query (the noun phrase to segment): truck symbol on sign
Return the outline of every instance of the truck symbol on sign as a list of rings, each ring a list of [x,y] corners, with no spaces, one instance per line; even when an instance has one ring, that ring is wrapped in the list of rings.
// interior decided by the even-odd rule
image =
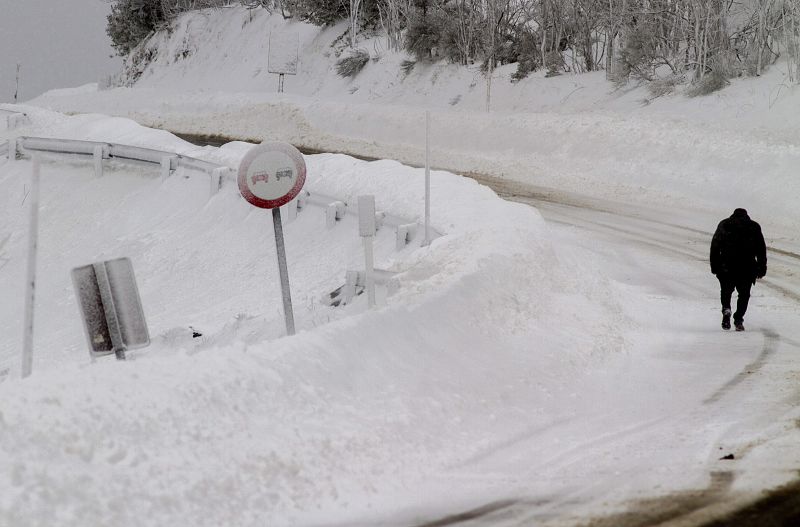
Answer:
[[[251,179],[253,187],[257,182],[262,181],[265,183],[269,182],[268,181],[269,175],[267,172],[259,172],[255,174],[254,174]]]
[[[275,176],[277,181],[279,181],[283,178],[291,178],[293,174],[293,170],[290,168],[282,168],[277,171]]]

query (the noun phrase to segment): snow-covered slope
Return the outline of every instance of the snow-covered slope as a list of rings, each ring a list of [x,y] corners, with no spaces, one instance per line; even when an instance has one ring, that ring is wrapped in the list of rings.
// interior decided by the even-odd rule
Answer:
[[[407,75],[399,67],[405,55],[386,51],[382,37],[363,38],[361,45],[375,58],[352,80],[335,75],[336,57],[343,52],[342,25],[322,29],[253,10],[228,9],[184,15],[171,33],[159,33],[144,46],[150,57],[133,89],[55,91],[36,99],[33,103],[66,112],[103,112],[130,117],[149,125],[182,132],[217,134],[254,140],[279,139],[322,151],[337,151],[422,165],[424,155],[425,110],[431,110],[432,165],[458,173],[482,173],[543,187],[607,198],[714,211],[715,215],[726,214],[736,206],[745,206],[764,221],[790,228],[797,227],[797,206],[781,198],[788,189],[799,192],[795,166],[800,165],[800,87],[788,83],[780,62],[759,79],[735,79],[730,87],[709,96],[691,99],[679,94],[662,97],[643,105],[648,90],[634,86],[617,90],[599,73],[544,78],[541,71],[514,85],[509,81],[514,65],[498,69],[492,87],[492,113],[485,112],[485,80],[476,69],[446,64],[419,64]],[[297,35],[301,46],[299,75],[286,77],[286,94],[276,94],[277,75],[268,73],[269,39]]]
[[[284,339],[269,215],[246,204],[231,183],[209,200],[207,178],[180,172],[162,183],[154,170],[114,166],[97,180],[88,162],[46,158],[43,169],[35,376],[27,382],[8,381],[0,385],[0,525],[137,525],[143,515],[160,525],[250,525],[260,516],[277,525],[342,506],[339,496],[368,494],[421,479],[489,442],[533,408],[540,408],[543,423],[556,417],[544,409],[542,398],[563,388],[566,381],[621,353],[620,329],[626,320],[607,281],[589,277],[590,257],[560,259],[533,208],[501,201],[486,187],[441,171],[433,175],[434,225],[443,235],[423,249],[417,240],[404,250],[394,250],[394,234],[383,228],[377,239],[377,266],[397,272],[399,288],[379,311],[366,311],[363,298],[346,307],[330,308],[323,299],[344,281],[345,270],[360,267],[361,251],[355,220],[349,216],[328,231],[322,209],[308,206],[285,229],[299,335]],[[121,255],[133,260],[154,343],[123,365],[108,359],[90,367],[69,276],[71,267]],[[423,172],[388,161],[368,163],[337,155],[308,156],[308,189],[351,201],[360,193],[375,193],[380,210],[417,219],[422,209]],[[21,338],[26,209],[24,205],[30,161],[0,164],[0,237],[9,232],[0,279],[0,355],[15,377]],[[186,153],[235,166],[248,147],[240,142],[204,150],[123,119],[91,115],[67,118],[32,108],[24,133],[128,143]],[[591,310],[592,299],[603,298],[604,310]],[[203,339],[191,339],[190,326],[204,333]],[[499,424],[497,429],[477,425],[487,419]]]

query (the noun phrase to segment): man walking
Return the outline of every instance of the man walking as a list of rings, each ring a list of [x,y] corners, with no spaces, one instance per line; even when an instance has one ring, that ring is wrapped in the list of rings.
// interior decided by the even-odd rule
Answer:
[[[732,314],[736,331],[744,331],[743,319],[748,306],[751,286],[755,284],[756,278],[762,278],[766,275],[767,267],[766,246],[759,224],[750,219],[745,209],[737,208],[730,217],[720,221],[711,243],[710,258],[711,272],[716,275],[720,282],[722,311],[722,329],[730,330],[731,306],[731,299],[734,288],[738,293],[737,310]]]

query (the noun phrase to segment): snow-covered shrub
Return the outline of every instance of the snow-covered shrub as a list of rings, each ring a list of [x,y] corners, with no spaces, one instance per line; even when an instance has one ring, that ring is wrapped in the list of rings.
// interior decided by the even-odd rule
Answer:
[[[538,36],[529,30],[522,30],[516,37],[512,44],[515,55],[513,61],[517,62],[517,70],[511,75],[511,82],[517,82],[527,77],[530,73],[539,69],[542,65],[538,40]]]
[[[405,75],[409,75],[413,70],[416,64],[416,61],[410,60],[403,60],[400,65],[401,69]]]
[[[336,68],[337,74],[343,77],[352,77],[359,73],[367,63],[369,60],[369,54],[363,50],[356,50],[347,56],[341,59],[336,64]]]
[[[730,84],[723,70],[721,69],[717,69],[706,74],[700,79],[694,81],[690,87],[686,90],[686,94],[690,97],[704,96],[720,90]]]
[[[229,4],[230,0],[112,0],[111,12],[107,17],[106,31],[112,41],[112,45],[119,55],[127,55],[140,43],[154,31],[163,27],[171,20],[180,14],[191,10],[225,6]]]
[[[427,16],[419,12],[410,21],[405,37],[405,49],[409,52],[419,61],[432,60],[434,57],[434,50],[439,44],[441,33],[437,27],[433,16]]]
[[[286,0],[285,5],[289,11],[302,20],[320,26],[331,25],[339,21],[348,17],[348,13],[349,3],[337,0]]]
[[[545,57],[545,65],[547,70],[546,77],[551,77],[556,76],[561,74],[564,68],[564,58],[561,52],[557,51],[550,51]]]
[[[107,17],[107,24],[106,31],[111,40],[112,45],[119,55],[126,55],[132,50],[166,20],[166,16],[160,0],[115,0],[111,6],[111,12]]]
[[[684,82],[686,76],[680,75],[673,75],[675,74],[657,78],[652,81],[653,82],[648,83],[646,87],[652,98],[656,98],[673,93],[678,85]]]

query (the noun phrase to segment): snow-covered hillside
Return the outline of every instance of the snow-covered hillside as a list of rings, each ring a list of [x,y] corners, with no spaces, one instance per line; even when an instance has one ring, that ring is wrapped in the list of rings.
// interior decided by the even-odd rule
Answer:
[[[150,58],[134,87],[97,92],[91,88],[50,92],[33,103],[66,112],[101,112],[130,117],[142,123],[181,132],[215,134],[251,140],[279,139],[312,149],[394,159],[419,166],[424,158],[425,110],[431,110],[432,165],[458,173],[479,173],[520,181],[530,185],[609,198],[727,212],[733,202],[752,208],[761,218],[793,229],[797,224],[797,207],[782,198],[787,189],[797,189],[796,167],[800,165],[800,87],[788,85],[780,62],[761,78],[735,80],[730,87],[706,97],[665,96],[644,104],[648,90],[633,86],[617,90],[599,73],[545,78],[541,72],[513,85],[509,79],[514,66],[498,68],[492,89],[492,113],[485,112],[485,81],[477,69],[445,64],[417,65],[407,76],[399,66],[405,56],[384,51],[381,36],[361,41],[374,58],[354,79],[343,79],[334,73],[343,25],[322,29],[253,10],[229,9],[183,15],[173,32],[156,34],[145,47]],[[286,77],[286,94],[277,94],[277,75],[266,72],[270,37],[300,35],[300,74]]]

